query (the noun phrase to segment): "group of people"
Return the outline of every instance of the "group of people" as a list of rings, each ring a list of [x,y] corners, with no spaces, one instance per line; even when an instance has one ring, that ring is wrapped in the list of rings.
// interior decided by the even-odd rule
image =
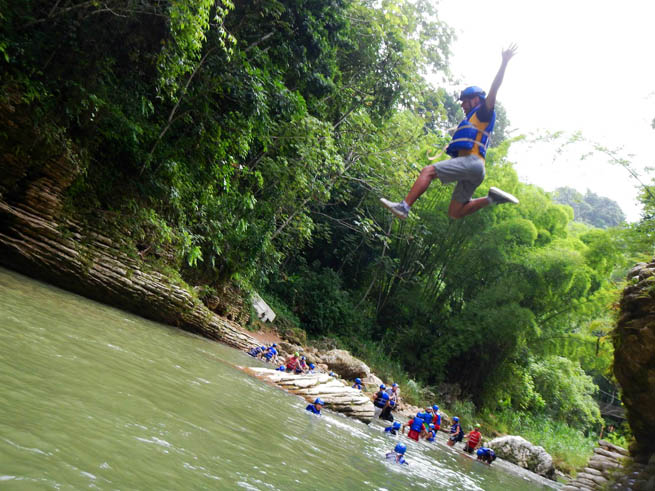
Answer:
[[[387,433],[395,435],[400,431],[403,436],[405,433],[405,429],[409,428],[407,436],[416,441],[422,438],[429,442],[434,442],[436,438],[436,434],[439,430],[441,426],[441,415],[439,412],[439,407],[436,405],[426,407],[425,411],[419,412],[405,424],[395,422],[384,430]],[[464,451],[470,454],[477,450],[476,454],[478,460],[490,464],[496,459],[495,453],[492,449],[481,446],[482,435],[479,431],[479,424],[474,424],[474,429],[465,435],[460,425],[458,417],[453,417],[453,422],[449,430],[449,438],[447,442],[448,446],[453,446],[464,439]],[[397,459],[402,459],[405,464],[404,455],[407,448],[403,445],[402,453],[398,453],[398,444],[394,450]],[[386,455],[388,459],[391,453]]]
[[[277,370],[298,374],[313,374],[317,367],[312,363],[307,363],[306,357],[299,354],[299,352],[295,352],[285,360],[285,364],[280,366]]]
[[[278,360],[279,355],[276,342],[271,344],[272,345],[266,346],[264,345],[251,348],[248,352],[249,355],[253,357],[264,361],[269,362],[276,364]]]
[[[311,374],[316,370],[316,366],[312,363],[308,363],[305,356],[300,356],[299,352],[295,352],[287,358],[276,370],[299,374]],[[276,343],[273,343],[268,346],[257,346],[250,349],[247,353],[251,356],[258,359],[275,364],[279,363],[279,354]]]

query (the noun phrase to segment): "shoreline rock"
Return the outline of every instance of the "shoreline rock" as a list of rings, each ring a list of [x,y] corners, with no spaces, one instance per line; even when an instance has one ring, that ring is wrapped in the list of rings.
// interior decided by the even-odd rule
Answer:
[[[368,424],[374,418],[374,407],[369,397],[360,391],[352,388],[325,373],[305,374],[298,375],[260,367],[249,367],[244,370],[256,377],[269,382],[289,392],[301,395],[311,404],[318,396],[325,401],[325,408],[342,413]]]

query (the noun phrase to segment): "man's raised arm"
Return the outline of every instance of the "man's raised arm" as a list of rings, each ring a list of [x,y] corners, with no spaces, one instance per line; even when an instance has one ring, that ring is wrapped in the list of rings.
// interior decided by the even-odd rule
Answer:
[[[517,48],[517,44],[512,44],[506,49],[502,51],[502,60],[501,65],[493,81],[490,89],[485,101],[485,105],[489,111],[494,110],[496,97],[499,88],[502,83],[506,67],[510,59],[516,54]]]

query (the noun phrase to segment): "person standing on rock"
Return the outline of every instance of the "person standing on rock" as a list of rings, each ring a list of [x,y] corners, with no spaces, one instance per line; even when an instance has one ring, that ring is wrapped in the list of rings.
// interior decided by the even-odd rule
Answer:
[[[393,202],[381,197],[381,203],[400,219],[406,219],[413,204],[428,188],[431,182],[438,177],[443,184],[457,182],[449,207],[448,213],[451,218],[458,219],[471,214],[489,205],[505,203],[519,203],[518,198],[493,186],[486,197],[472,199],[475,190],[483,182],[485,175],[485,155],[495,123],[496,115],[494,109],[498,90],[502,83],[506,67],[509,61],[516,53],[516,44],[503,51],[501,65],[493,81],[488,95],[480,88],[474,85],[465,89],[460,93],[461,106],[466,116],[456,130],[445,152],[453,158],[424,167],[404,200],[400,202]]]

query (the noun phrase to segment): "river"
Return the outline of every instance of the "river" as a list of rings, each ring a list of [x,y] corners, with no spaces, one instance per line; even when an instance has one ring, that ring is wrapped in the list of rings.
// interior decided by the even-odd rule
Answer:
[[[238,367],[257,363],[247,355],[217,343],[97,303],[0,268],[0,490],[78,489],[137,490],[174,489],[245,489],[249,490],[330,489],[410,489],[523,490],[548,489],[542,484],[511,474],[496,466],[485,466],[440,444],[415,443],[406,439],[408,467],[385,462],[384,456],[396,443],[395,437],[386,437],[378,424],[366,425],[326,410],[321,418],[304,411],[305,401],[247,375]]]

